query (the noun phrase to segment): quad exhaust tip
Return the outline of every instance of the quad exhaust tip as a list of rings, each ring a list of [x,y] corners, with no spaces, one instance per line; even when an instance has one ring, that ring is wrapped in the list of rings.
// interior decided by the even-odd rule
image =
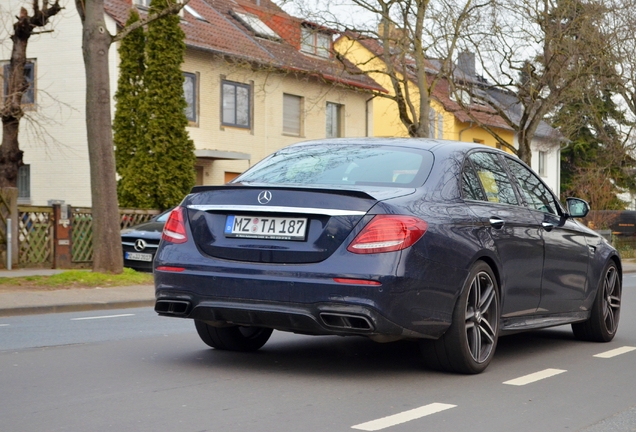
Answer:
[[[157,300],[155,306],[155,311],[160,314],[179,316],[185,316],[189,312],[190,306],[190,301],[174,300]]]
[[[328,327],[346,330],[369,331],[373,331],[373,326],[367,317],[355,315],[329,312],[322,312],[320,316],[324,324]]]

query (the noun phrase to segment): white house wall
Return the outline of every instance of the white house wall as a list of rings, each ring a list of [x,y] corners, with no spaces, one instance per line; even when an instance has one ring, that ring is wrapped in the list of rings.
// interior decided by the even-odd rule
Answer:
[[[542,179],[559,198],[560,194],[560,147],[558,143],[548,143],[544,142],[539,139],[536,139],[531,142],[531,149],[532,155],[531,162],[531,166],[535,172],[539,173],[539,152],[542,151],[546,152],[546,166],[545,175],[540,176]],[[518,136],[515,133],[514,142],[515,148],[519,148]]]
[[[30,37],[27,49],[27,58],[36,62],[36,109],[27,113],[20,126],[20,147],[24,152],[24,163],[30,165],[31,205],[46,205],[49,200],[62,200],[74,206],[91,206],[90,177],[86,132],[85,109],[85,72],[81,47],[82,27],[73,0],[62,0],[63,10],[52,19],[52,25],[47,26],[54,31]],[[9,6],[3,5],[0,15],[2,22],[0,29],[0,60],[9,61],[12,45],[8,33],[12,28],[13,18],[18,12],[20,4],[31,11],[29,1],[9,0]],[[111,47],[109,57],[111,68],[111,88],[115,88],[116,49]],[[107,18],[107,27],[111,33],[115,33],[115,22]]]
[[[542,151],[546,152],[546,174],[541,177],[542,179],[559,198],[560,192],[560,148],[558,145],[548,146],[543,144],[539,141],[534,141],[531,145],[532,157],[531,166],[538,174],[539,170],[539,152]]]
[[[300,79],[294,74],[284,75],[270,71],[255,72],[250,69],[234,68],[224,60],[215,59],[211,53],[188,49],[183,71],[198,73],[199,107],[199,120],[197,125],[189,127],[188,131],[197,149],[237,152],[251,155],[249,160],[198,159],[197,165],[203,167],[203,184],[223,184],[225,173],[241,172],[270,153],[284,146],[303,140],[324,138],[326,134],[325,106],[327,101],[340,104],[344,107],[343,136],[349,137],[366,136],[371,125],[367,119],[369,93],[340,89],[316,79]],[[46,205],[49,200],[61,200],[76,207],[91,206],[90,177],[86,132],[85,109],[85,72],[81,47],[82,27],[73,0],[62,0],[63,10],[52,21],[53,32],[32,36],[28,45],[27,57],[36,62],[36,111],[29,111],[21,123],[20,145],[24,153],[24,163],[30,165],[30,205]],[[228,127],[222,128],[220,124],[220,84],[222,75],[231,80],[245,83],[254,82],[254,125],[252,131]],[[282,133],[282,106],[284,92],[304,97],[303,132],[300,136],[287,136]],[[30,7],[25,0],[10,0],[10,10],[2,4],[0,39],[0,60],[9,61],[11,49],[10,32],[13,18],[21,6]],[[116,90],[118,55],[114,44],[109,52],[111,95]],[[106,24],[112,35],[116,32],[116,23],[106,16]],[[111,105],[114,112],[114,102],[111,98]]]

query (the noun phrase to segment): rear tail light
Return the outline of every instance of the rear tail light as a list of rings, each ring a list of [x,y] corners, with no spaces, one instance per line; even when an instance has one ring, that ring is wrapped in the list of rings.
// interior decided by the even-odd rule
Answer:
[[[409,247],[419,240],[425,233],[428,227],[426,222],[418,218],[410,216],[384,215],[376,215],[356,237],[348,247],[347,250],[352,253],[363,254],[381,253],[385,252],[398,251]]]
[[[176,207],[171,213],[164,227],[161,238],[168,242],[175,243],[183,243],[187,241],[187,234],[185,225],[184,208],[182,207]]]

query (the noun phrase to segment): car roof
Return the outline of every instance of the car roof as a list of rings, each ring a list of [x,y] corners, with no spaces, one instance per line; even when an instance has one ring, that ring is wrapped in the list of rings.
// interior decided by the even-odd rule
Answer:
[[[464,153],[474,149],[488,150],[507,154],[501,150],[478,143],[463,142],[451,140],[446,140],[427,138],[387,137],[361,137],[357,138],[337,138],[313,140],[300,142],[285,148],[293,148],[306,146],[329,145],[367,145],[388,146],[416,148],[430,151],[435,154],[441,156],[448,156],[449,154],[457,152]]]

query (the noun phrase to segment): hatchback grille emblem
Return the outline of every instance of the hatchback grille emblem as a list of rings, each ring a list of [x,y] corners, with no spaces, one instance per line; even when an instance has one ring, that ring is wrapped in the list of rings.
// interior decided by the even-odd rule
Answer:
[[[139,240],[136,240],[134,245],[134,249],[139,252],[143,251],[146,247],[146,245],[147,245],[145,241],[141,239],[137,239]]]
[[[261,204],[267,204],[271,201],[272,197],[272,193],[269,191],[263,191],[259,193],[258,198],[258,202]]]

